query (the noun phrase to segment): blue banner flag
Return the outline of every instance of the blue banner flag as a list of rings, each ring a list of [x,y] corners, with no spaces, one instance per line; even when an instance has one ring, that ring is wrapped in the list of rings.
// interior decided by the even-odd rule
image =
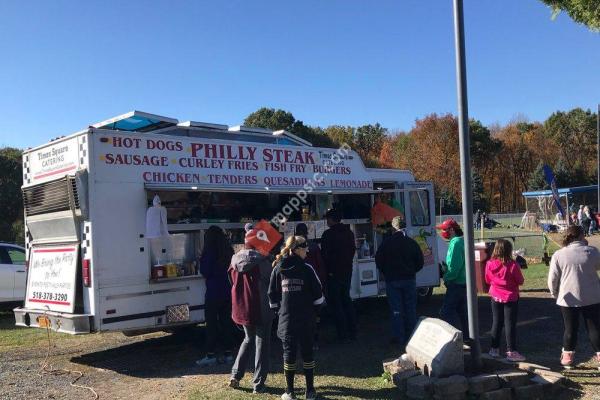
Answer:
[[[552,191],[552,195],[555,202],[557,208],[561,215],[564,220],[565,216],[565,212],[560,203],[560,200],[556,185],[556,180],[551,168],[547,165],[544,165],[543,168],[544,173],[546,182],[550,185]]]

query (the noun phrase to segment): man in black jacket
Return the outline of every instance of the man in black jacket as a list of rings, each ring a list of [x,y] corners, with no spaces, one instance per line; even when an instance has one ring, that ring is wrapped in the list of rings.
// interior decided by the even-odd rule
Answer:
[[[339,341],[344,342],[356,339],[356,319],[351,299],[349,294],[353,267],[353,260],[356,249],[355,238],[348,225],[341,223],[341,213],[336,209],[329,209],[325,216],[329,228],[323,234],[321,240],[321,254],[328,272],[327,283],[328,293],[327,302],[331,309],[335,322]]]
[[[386,239],[378,249],[375,257],[377,268],[383,273],[386,283],[386,293],[391,312],[393,342],[397,342],[403,349],[416,325],[416,273],[423,268],[424,260],[422,250],[415,240],[405,235],[404,229],[405,225],[403,216],[398,216],[393,218],[392,225],[396,232]]]

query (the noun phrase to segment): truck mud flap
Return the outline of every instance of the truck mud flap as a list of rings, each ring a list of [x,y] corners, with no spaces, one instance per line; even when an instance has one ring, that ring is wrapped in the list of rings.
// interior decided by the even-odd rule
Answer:
[[[49,328],[57,332],[72,334],[86,334],[91,332],[90,327],[91,315],[83,314],[71,314],[49,311],[30,309],[19,307],[13,310],[15,316],[16,326],[40,328]]]

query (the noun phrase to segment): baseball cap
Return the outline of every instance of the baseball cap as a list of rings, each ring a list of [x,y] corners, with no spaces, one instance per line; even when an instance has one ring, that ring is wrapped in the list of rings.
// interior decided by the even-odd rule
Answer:
[[[453,219],[451,218],[449,218],[445,220],[440,224],[436,226],[436,229],[445,230],[452,228],[455,229],[460,228],[459,224]]]
[[[342,219],[341,214],[339,210],[334,208],[330,208],[332,209],[328,209],[325,214],[325,219],[331,218],[332,220],[338,222]]]

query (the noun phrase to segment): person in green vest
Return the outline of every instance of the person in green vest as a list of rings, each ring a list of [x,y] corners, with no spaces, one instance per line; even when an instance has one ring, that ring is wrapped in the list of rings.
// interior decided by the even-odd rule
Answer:
[[[444,268],[443,269],[443,278],[446,290],[440,315],[443,320],[455,326],[458,318],[465,342],[469,341],[468,319],[467,308],[466,273],[464,251],[464,243],[463,232],[459,225],[455,220],[448,218],[439,225],[435,227],[440,230],[440,236],[445,240],[449,240],[449,245]]]

